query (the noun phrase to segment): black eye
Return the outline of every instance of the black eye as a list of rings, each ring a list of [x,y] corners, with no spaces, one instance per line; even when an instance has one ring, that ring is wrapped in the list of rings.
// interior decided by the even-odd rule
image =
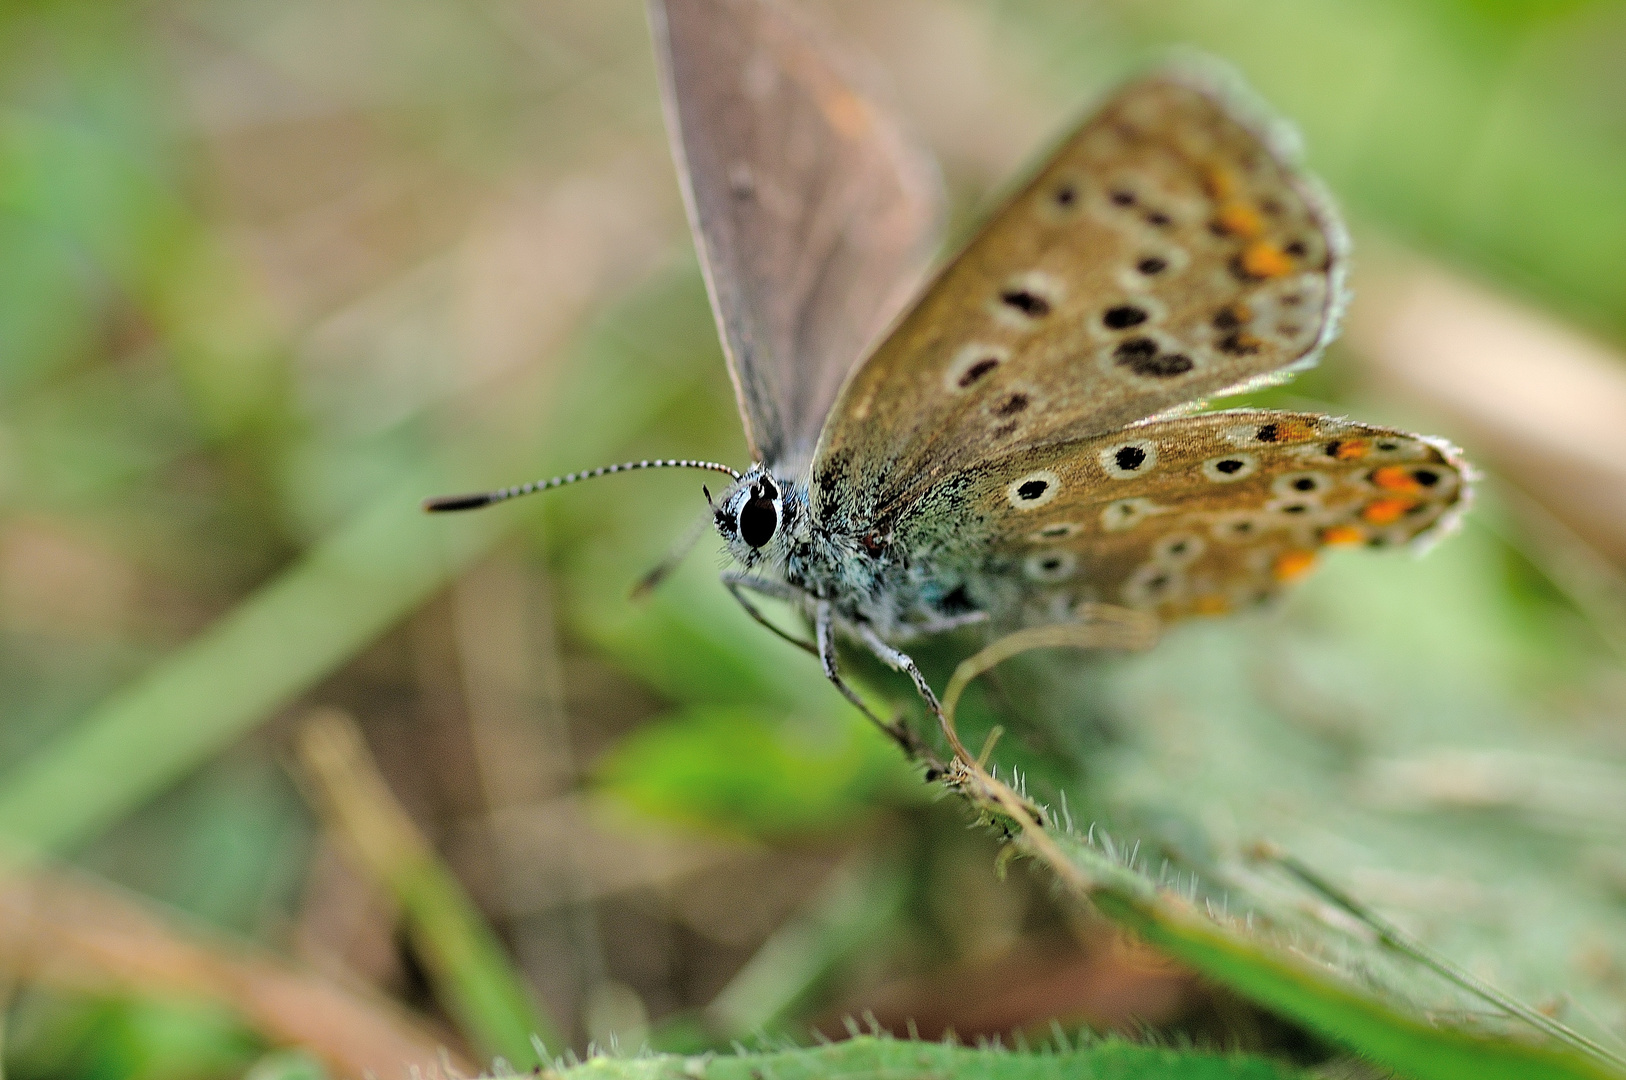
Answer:
[[[753,548],[761,548],[771,539],[778,526],[778,512],[773,500],[765,495],[757,495],[745,503],[740,511],[738,520],[739,534],[744,541]]]

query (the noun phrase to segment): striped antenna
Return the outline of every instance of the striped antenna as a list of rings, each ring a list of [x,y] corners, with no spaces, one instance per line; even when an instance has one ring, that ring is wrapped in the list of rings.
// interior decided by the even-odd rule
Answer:
[[[584,480],[626,471],[660,468],[696,468],[728,474],[736,481],[742,478],[742,474],[725,464],[691,459],[658,459],[622,463],[532,482],[489,492],[435,497],[423,501],[423,510],[433,513],[468,510],[483,507],[533,493],[563,486]]]

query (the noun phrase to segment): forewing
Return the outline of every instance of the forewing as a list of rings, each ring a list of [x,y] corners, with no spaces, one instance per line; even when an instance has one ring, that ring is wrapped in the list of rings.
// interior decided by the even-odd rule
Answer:
[[[756,459],[777,462],[808,455],[845,374],[911,295],[935,237],[941,200],[935,168],[891,119],[857,91],[850,75],[824,44],[772,0],[651,0],[651,15],[675,156],[740,408]]]
[[[914,485],[928,484],[960,467],[1023,446],[1105,432],[1310,361],[1332,335],[1342,294],[1343,234],[1334,215],[1267,132],[1268,124],[1245,119],[1235,95],[1180,73],[1161,73],[1127,86],[1063,144],[1035,179],[1006,204],[936,280],[893,332],[848,380],[822,433],[813,471],[824,489],[859,491],[858,516],[881,516]]]
[[[1416,435],[1310,414],[1250,410],[1220,412],[1141,424],[1112,434],[1019,451],[949,478],[957,512],[931,509],[930,500],[898,525],[901,545],[931,550],[931,536],[976,535],[978,544],[963,548],[972,600],[1004,624],[1065,621],[1081,602],[1106,603],[1154,612],[1164,619],[1222,613],[1264,601],[1311,570],[1321,549],[1331,546],[1397,547],[1443,532],[1460,515],[1469,495],[1467,468],[1448,446]]]

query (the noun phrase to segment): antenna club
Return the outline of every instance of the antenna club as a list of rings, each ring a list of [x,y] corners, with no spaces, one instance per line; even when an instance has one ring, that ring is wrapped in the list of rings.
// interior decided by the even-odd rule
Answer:
[[[451,512],[478,508],[489,504],[493,501],[491,493],[472,493],[474,494],[455,495],[434,497],[423,500],[422,507],[425,512],[432,513]]]

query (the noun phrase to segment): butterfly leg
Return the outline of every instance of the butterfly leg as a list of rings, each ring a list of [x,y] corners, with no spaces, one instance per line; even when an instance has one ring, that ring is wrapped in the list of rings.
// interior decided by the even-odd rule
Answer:
[[[889,645],[878,636],[871,627],[862,624],[857,627],[859,635],[869,649],[880,659],[889,666],[908,675],[927,705],[940,721],[944,720],[942,709],[937,696],[912,658],[905,653]]]
[[[721,582],[751,618],[782,639],[816,656],[821,655],[818,647],[786,632],[773,623],[747,598],[742,590],[748,589],[770,598],[794,602],[801,600],[804,596],[800,591],[789,585],[733,571],[725,571],[720,576]]]
[[[839,675],[835,642],[833,609],[829,601],[819,601],[815,609],[815,645],[790,635],[768,620],[744,593],[745,589],[776,599],[794,602],[805,599],[806,594],[790,585],[733,571],[725,571],[719,579],[750,616],[777,636],[819,657],[824,675],[849,702],[884,733],[894,740],[912,757],[918,756],[921,746],[900,719],[889,723],[875,714],[863,700]]]
[[[890,723],[880,719],[842,678],[838,670],[833,609],[829,600],[819,600],[815,609],[815,633],[822,670],[826,677],[848,701],[885,734],[897,742],[908,756],[915,759],[923,748],[900,716]]]

